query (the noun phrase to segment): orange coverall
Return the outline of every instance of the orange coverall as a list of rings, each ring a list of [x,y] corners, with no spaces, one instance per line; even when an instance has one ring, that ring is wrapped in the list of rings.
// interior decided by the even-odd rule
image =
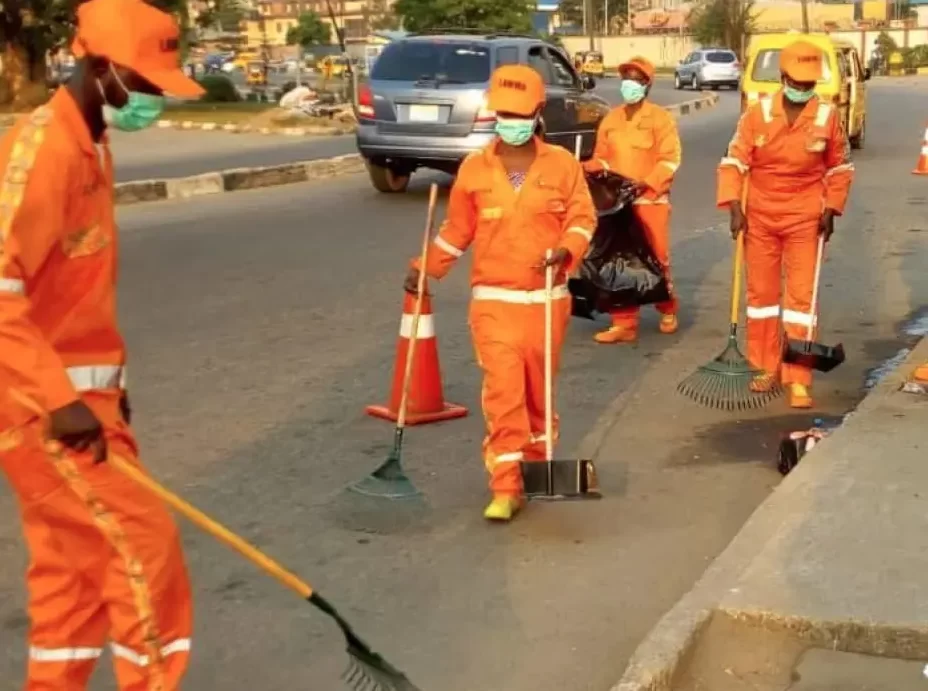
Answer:
[[[782,92],[749,107],[740,120],[736,133],[718,169],[717,203],[721,209],[741,200],[743,186],[747,180],[747,234],[744,240],[747,271],[747,336],[748,358],[754,366],[775,376],[781,367],[781,282],[785,267],[786,294],[783,303],[782,322],[789,337],[805,340],[808,328],[818,317],[810,313],[820,220],[825,207],[843,214],[854,172],[848,142],[836,109],[816,97],[809,101],[791,127],[786,120]],[[783,364],[781,377],[783,384],[811,385],[812,373],[807,368]]]
[[[574,270],[583,259],[596,226],[596,213],[581,166],[565,149],[536,140],[537,157],[518,192],[513,188],[493,144],[465,159],[451,191],[447,215],[428,258],[427,275],[437,279],[444,277],[458,258],[473,244],[474,252],[471,275],[472,297],[469,319],[478,362],[483,371],[482,406],[488,429],[482,451],[494,495],[518,495],[523,492],[519,461],[545,461],[544,334],[545,272],[533,266],[543,260],[547,249],[567,248],[572,259],[567,273]],[[553,371],[557,372],[560,351],[572,309],[565,275],[555,277],[553,316]]]
[[[627,107],[623,105],[613,109],[600,124],[593,156],[583,167],[592,172],[605,169],[637,182],[644,182],[648,187],[646,193],[634,203],[636,215],[642,225],[655,256],[666,268],[668,279],[670,272],[670,190],[675,175],[681,163],[682,150],[677,126],[673,117],[666,109],[645,100],[633,118],[629,119]],[[640,310],[636,307],[619,309],[612,312],[613,324],[637,330]],[[665,315],[676,314],[678,309],[677,299],[674,295],[670,301],[655,305],[659,312]]]
[[[104,429],[109,451],[138,465],[136,442],[118,407],[125,378],[125,347],[116,323],[117,234],[114,220],[112,160],[105,140],[98,151],[77,105],[67,89],[60,89],[48,104],[21,120],[0,142],[0,386],[0,465],[18,499],[30,558],[27,576],[31,625],[26,691],[78,691],[85,688],[105,643],[110,640],[119,687],[124,691],[174,691],[187,665],[191,631],[191,596],[178,530],[164,504],[106,463],[94,465],[91,455],[67,451],[56,455],[46,451],[45,415],[80,398],[95,412]]]

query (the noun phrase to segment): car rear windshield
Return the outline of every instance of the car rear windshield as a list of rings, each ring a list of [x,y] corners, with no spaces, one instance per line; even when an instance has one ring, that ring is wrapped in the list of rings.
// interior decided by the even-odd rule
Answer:
[[[489,48],[485,45],[477,43],[439,41],[403,41],[387,45],[374,64],[371,74],[372,80],[401,81],[438,80],[444,83],[461,84],[488,82],[491,70]]]
[[[736,62],[736,57],[733,53],[727,52],[710,52],[706,54],[706,60],[711,63],[726,64],[730,64]]]
[[[752,79],[757,82],[777,83],[781,81],[780,66],[780,49],[761,50],[756,57],[752,72]],[[828,82],[831,78],[831,72],[830,59],[826,56],[823,62],[823,74],[818,83],[823,83]]]

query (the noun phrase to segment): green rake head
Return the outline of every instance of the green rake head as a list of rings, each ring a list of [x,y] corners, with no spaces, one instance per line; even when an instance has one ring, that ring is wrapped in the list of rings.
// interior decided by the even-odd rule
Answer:
[[[419,497],[421,493],[412,483],[403,470],[398,453],[394,450],[385,462],[375,471],[363,479],[347,488],[351,491],[365,496],[395,500],[409,499]]]
[[[753,392],[750,387],[752,380],[762,372],[751,365],[739,350],[736,336],[732,334],[724,351],[716,358],[700,368],[678,385],[678,391],[695,402],[705,406],[728,411],[745,411],[764,407],[782,394],[782,388],[775,384],[769,391],[758,393]]]

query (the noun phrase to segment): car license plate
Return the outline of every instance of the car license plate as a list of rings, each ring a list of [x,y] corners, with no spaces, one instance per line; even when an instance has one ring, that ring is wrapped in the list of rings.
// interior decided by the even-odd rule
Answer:
[[[422,122],[433,123],[438,122],[440,113],[439,106],[435,105],[418,105],[414,104],[409,106],[409,121],[414,122]]]

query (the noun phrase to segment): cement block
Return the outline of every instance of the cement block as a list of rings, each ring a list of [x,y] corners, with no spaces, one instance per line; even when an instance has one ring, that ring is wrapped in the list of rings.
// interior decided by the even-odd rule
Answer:
[[[233,191],[304,182],[309,179],[307,172],[307,164],[301,163],[259,168],[250,168],[236,169],[222,172],[224,191]]]
[[[115,204],[120,205],[163,200],[167,198],[167,181],[163,180],[149,180],[147,181],[134,181],[116,184],[114,189],[115,197]]]
[[[166,199],[181,199],[204,195],[221,193],[225,191],[222,173],[209,173],[200,175],[182,178],[166,180]]]

